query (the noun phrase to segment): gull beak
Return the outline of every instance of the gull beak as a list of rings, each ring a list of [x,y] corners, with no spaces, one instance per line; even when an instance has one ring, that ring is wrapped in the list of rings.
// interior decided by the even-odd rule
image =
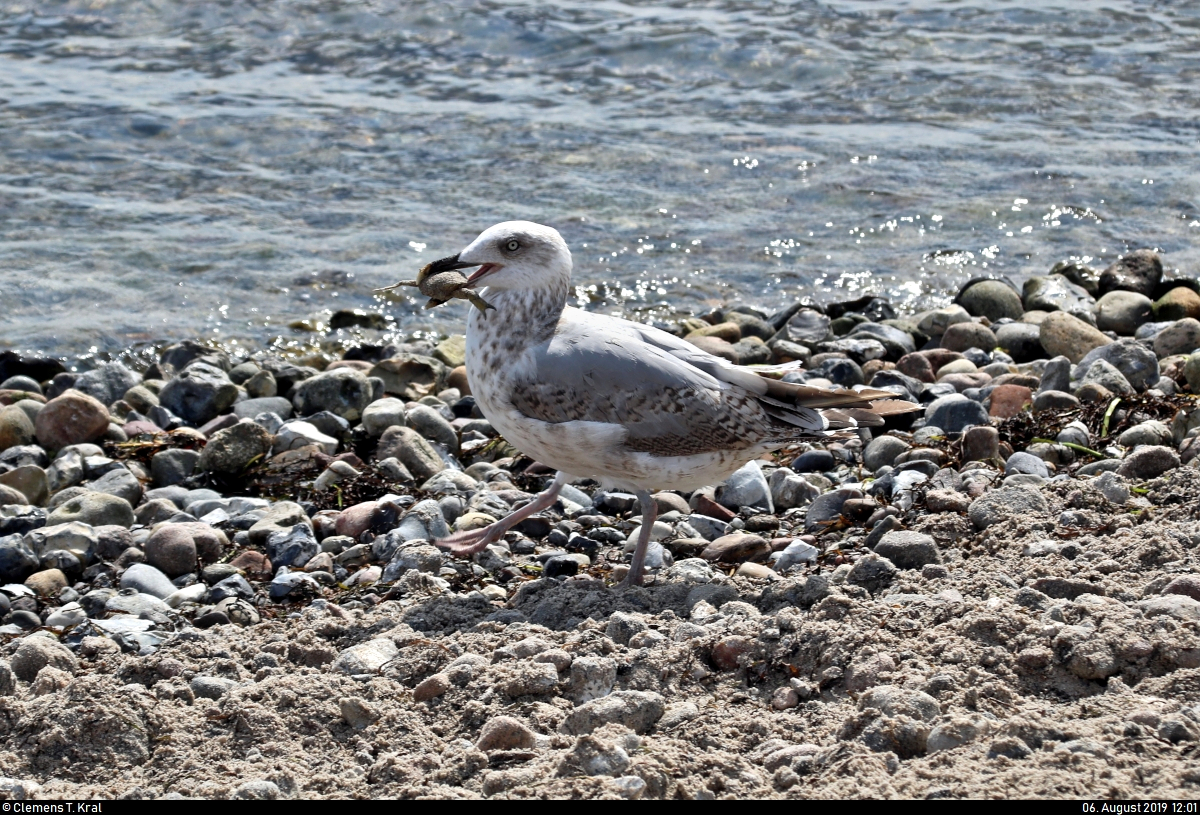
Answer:
[[[460,262],[458,253],[456,255],[443,258],[433,261],[428,267],[428,274],[436,274],[448,271],[458,270],[479,265],[479,264]]]

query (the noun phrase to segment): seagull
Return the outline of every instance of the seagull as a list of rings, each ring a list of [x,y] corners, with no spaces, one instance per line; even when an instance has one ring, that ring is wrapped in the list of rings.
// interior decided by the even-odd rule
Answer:
[[[734,365],[658,328],[570,307],[572,258],[567,244],[556,229],[526,221],[509,221],[490,227],[458,254],[433,262],[430,273],[476,267],[464,287],[479,290],[495,310],[469,312],[466,336],[466,366],[469,386],[480,410],[498,432],[521,452],[558,471],[548,488],[523,507],[484,528],[453,534],[434,543],[456,556],[468,556],[497,541],[516,524],[552,506],[563,486],[574,478],[593,478],[606,489],[633,492],[641,503],[642,526],[623,586],[641,586],[646,555],[657,511],[651,492],[668,489],[686,492],[723,481],[741,466],[767,453],[801,440],[826,439],[858,427],[883,425],[885,416],[919,409],[884,390],[826,389],[780,381],[770,376],[790,367],[752,368]]]

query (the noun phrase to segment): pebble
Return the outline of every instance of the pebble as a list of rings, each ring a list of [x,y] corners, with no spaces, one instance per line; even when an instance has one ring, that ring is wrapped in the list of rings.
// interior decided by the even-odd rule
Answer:
[[[35,429],[38,443],[45,448],[54,450],[71,445],[94,441],[107,431],[109,424],[109,414],[105,405],[92,397],[74,390],[68,390],[62,394],[48,401],[37,414]]]
[[[896,530],[889,532],[875,545],[874,551],[880,556],[889,560],[899,569],[919,569],[928,564],[941,563],[941,556],[934,540],[931,536],[917,532]]]
[[[615,723],[622,725],[637,733],[643,733],[650,729],[663,715],[665,708],[663,697],[655,692],[625,690],[613,692],[606,696],[582,703],[563,720],[560,730],[569,735],[585,735],[604,725]]]
[[[26,682],[32,682],[43,668],[49,666],[73,675],[78,668],[78,660],[72,651],[53,637],[33,635],[22,639],[9,660],[9,664],[13,673],[19,679]]]
[[[1124,477],[1141,481],[1150,480],[1180,466],[1181,461],[1178,453],[1170,447],[1158,445],[1146,445],[1136,449],[1127,456],[1116,470],[1117,474]]]

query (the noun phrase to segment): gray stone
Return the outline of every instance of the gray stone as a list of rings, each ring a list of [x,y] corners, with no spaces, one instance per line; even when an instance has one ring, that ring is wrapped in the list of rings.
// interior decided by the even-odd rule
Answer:
[[[803,344],[816,344],[828,337],[831,320],[827,315],[810,309],[801,309],[789,319],[781,333],[790,341]]]
[[[96,369],[75,375],[73,383],[71,387],[96,399],[105,405],[110,405],[123,397],[128,390],[140,384],[141,378],[118,361],[102,364]]]
[[[406,425],[405,410],[405,403],[401,400],[393,397],[389,397],[372,402],[362,412],[362,425],[371,437],[376,438],[380,436],[389,428],[395,426],[402,426]]]
[[[1104,360],[1116,368],[1133,388],[1142,391],[1155,386],[1160,377],[1160,369],[1156,355],[1139,341],[1131,339],[1121,339],[1114,343],[1093,349],[1081,359],[1075,371],[1075,378],[1081,379],[1096,360]]]
[[[1192,318],[1188,318],[1177,321],[1159,332],[1153,339],[1154,352],[1160,359],[1177,354],[1190,354],[1200,347],[1200,322]]]
[[[852,487],[845,487],[819,495],[809,506],[805,515],[805,532],[811,532],[821,529],[840,518],[843,504],[848,500],[863,497],[862,491]]]
[[[1061,275],[1052,274],[1044,277],[1038,276],[1029,278],[1024,285],[1023,299],[1026,311],[1066,312],[1091,323],[1094,319],[1095,301],[1087,291]]]
[[[1149,445],[1137,448],[1124,459],[1116,470],[1117,474],[1126,478],[1143,481],[1155,478],[1168,471],[1179,467],[1181,462],[1178,454],[1172,447]]]
[[[38,556],[29,545],[25,543],[21,535],[13,534],[0,538],[0,583],[21,583],[39,568],[40,560]]]
[[[445,561],[445,554],[435,546],[421,542],[404,544],[399,547],[384,569],[380,580],[387,583],[394,582],[406,572],[413,570],[436,575]]]
[[[711,541],[728,534],[731,528],[727,522],[700,514],[692,513],[683,520],[705,540]]]
[[[390,637],[380,637],[348,648],[342,651],[331,665],[331,669],[350,675],[361,675],[378,673],[384,665],[396,657],[398,653],[398,648]]]
[[[390,533],[404,541],[417,540],[435,540],[449,536],[450,530],[440,506],[433,499],[427,499],[417,503],[408,511],[394,530]]]
[[[1034,324],[1022,322],[1015,322],[998,326],[996,330],[997,346],[1005,351],[1018,363],[1023,363],[1046,356],[1040,340],[1040,327]]]
[[[1103,496],[1106,500],[1119,506],[1123,506],[1130,500],[1131,492],[1123,477],[1119,476],[1114,472],[1105,472],[1098,476],[1091,483]]]
[[[941,714],[941,708],[936,699],[919,690],[893,685],[879,685],[866,691],[859,698],[858,705],[860,710],[874,708],[891,717],[903,716],[920,721],[931,722]]]
[[[273,533],[280,531],[290,531],[295,524],[306,524],[311,528],[311,522],[303,507],[294,502],[286,501],[280,501],[271,505],[267,510],[263,518],[253,524],[248,532],[250,541],[253,545],[263,547]]]
[[[324,433],[310,422],[301,420],[293,420],[283,424],[277,431],[271,445],[272,452],[277,454],[289,450],[315,445],[324,453],[328,455],[334,455],[337,451],[339,443],[337,439]]]
[[[603,697],[585,702],[571,712],[561,724],[560,730],[569,735],[586,735],[607,724],[620,724],[638,733],[646,733],[662,716],[665,709],[663,697],[655,692],[624,690],[611,693]]]
[[[570,686],[572,698],[579,704],[605,697],[611,692],[616,680],[617,664],[613,659],[594,656],[582,656],[573,660],[570,667]]]
[[[757,461],[751,461],[732,474],[716,492],[716,502],[736,511],[744,507],[754,507],[762,509],[768,513],[774,513],[770,487]]]
[[[1111,331],[1118,334],[1128,336],[1134,335],[1138,328],[1150,318],[1152,303],[1149,297],[1136,292],[1115,290],[1104,295],[1096,302],[1097,320],[1097,328],[1103,331]]]
[[[925,418],[927,426],[936,426],[949,433],[959,433],[970,427],[990,424],[987,410],[983,405],[960,394],[951,394],[934,400],[926,409]]]
[[[1161,260],[1153,250],[1143,249],[1126,254],[1112,264],[1101,273],[1099,280],[1099,289],[1103,294],[1116,290],[1125,290],[1137,292],[1148,297],[1153,295],[1155,289],[1162,278],[1163,270]]]
[[[127,568],[121,577],[120,584],[121,589],[132,589],[140,593],[163,599],[173,593],[178,589],[162,571],[150,565],[143,563],[136,563]]]
[[[33,530],[26,534],[25,539],[39,557],[56,550],[63,550],[71,552],[83,563],[90,563],[96,556],[99,540],[96,530],[89,524],[78,522],[45,527]]]
[[[221,369],[201,362],[196,362],[180,372],[177,376],[166,383],[159,394],[160,405],[191,426],[198,427],[225,413],[236,401],[238,394],[237,386],[232,383]]]
[[[1070,360],[1065,356],[1060,355],[1046,361],[1042,371],[1039,392],[1054,391],[1066,392],[1070,391],[1071,369]]]
[[[1007,461],[1005,467],[1006,476],[1020,473],[1036,475],[1044,479],[1049,477],[1049,472],[1045,462],[1037,456],[1026,452],[1019,451],[1012,454]]]
[[[235,681],[227,678],[204,675],[195,676],[188,685],[195,697],[213,700],[220,700],[226,693],[237,685]]]
[[[249,395],[253,398],[276,398],[278,391],[278,384],[273,374],[267,370],[258,370],[242,383]]]
[[[152,485],[157,488],[165,487],[179,484],[193,474],[201,456],[200,452],[181,448],[175,448],[156,453],[151,459],[151,471]]]
[[[1187,622],[1200,621],[1200,602],[1188,596],[1180,594],[1171,594],[1139,601],[1139,605],[1146,617],[1169,616],[1181,621]]]
[[[1194,393],[1200,393],[1200,350],[1190,354],[1184,366],[1184,375],[1189,388]]]
[[[862,455],[864,467],[873,473],[884,466],[892,466],[898,456],[909,449],[910,445],[895,436],[887,435],[881,435],[871,440],[864,449]]]
[[[235,475],[242,472],[253,463],[267,456],[271,449],[272,437],[264,428],[252,421],[241,421],[234,425],[214,433],[205,446],[198,462],[199,468],[205,471],[228,475]]]
[[[91,526],[118,525],[128,528],[133,525],[135,519],[132,507],[129,502],[119,497],[104,493],[86,492],[63,503],[53,510],[47,518],[47,526],[75,522],[82,522]]]
[[[1118,444],[1127,448],[1131,448],[1143,445],[1169,445],[1172,441],[1172,433],[1170,428],[1162,422],[1155,420],[1149,420],[1129,428],[1118,437]]]
[[[1065,444],[1069,443],[1087,447],[1091,444],[1091,438],[1087,426],[1077,420],[1070,423],[1059,432],[1056,437],[1056,441],[1060,444]]]
[[[372,388],[365,375],[360,371],[350,368],[337,368],[316,375],[299,384],[294,390],[292,400],[297,415],[307,416],[326,410],[351,422],[359,420],[362,412],[372,400]]]
[[[43,668],[50,667],[72,674],[78,669],[78,660],[70,650],[52,636],[26,636],[17,647],[10,660],[10,667],[17,678],[26,682],[32,682]]]
[[[847,336],[877,340],[885,347],[888,359],[898,359],[905,354],[912,353],[917,349],[911,334],[892,325],[870,322],[858,324]]]
[[[820,492],[814,485],[788,468],[780,467],[773,471],[768,479],[768,483],[771,491],[772,503],[777,513],[792,508],[805,506],[818,496]]]
[[[860,558],[852,567],[846,577],[847,582],[862,586],[872,593],[877,593],[892,583],[898,571],[895,565],[887,558],[873,553]]]
[[[1014,485],[1004,487],[984,495],[972,502],[968,512],[969,518],[977,528],[982,529],[1013,517],[1027,517],[1047,512],[1048,504],[1040,492],[1032,488]]]
[[[277,396],[270,396],[243,400],[233,405],[232,412],[240,420],[253,419],[261,413],[273,413],[284,419],[289,418],[292,414],[292,402],[285,398]]]
[[[394,426],[387,429],[380,438],[374,457],[379,461],[389,458],[395,458],[407,469],[418,482],[424,482],[447,467],[435,449],[416,430],[406,427]]]
[[[273,578],[269,586],[268,595],[274,602],[280,602],[289,597],[297,595],[303,596],[319,590],[319,585],[313,576],[302,572],[289,572],[284,568]]]
[[[1133,387],[1120,371],[1104,359],[1097,359],[1091,363],[1079,383],[1079,389],[1087,385],[1097,385],[1114,394],[1132,395],[1136,392]]]
[[[385,393],[414,401],[428,395],[438,393],[444,388],[449,371],[445,364],[432,357],[414,354],[402,354],[395,357],[383,360],[375,365],[368,373],[368,377],[376,377],[383,381]]]
[[[960,305],[955,304],[944,308],[930,310],[921,314],[917,326],[918,331],[930,337],[939,337],[943,335],[948,327],[957,323],[970,321],[971,317],[970,313]],[[1019,300],[1016,300],[1017,306],[1019,312]]]
[[[940,553],[933,538],[925,534],[909,531],[893,531],[886,533],[875,547],[875,553],[889,560],[901,569],[918,569],[929,563],[941,563]]]
[[[1035,395],[1032,405],[1034,413],[1046,410],[1069,410],[1079,408],[1081,403],[1079,399],[1069,393],[1060,392],[1056,390],[1042,390]]]
[[[320,546],[314,535],[311,524],[297,523],[288,529],[272,532],[267,538],[265,546],[267,556],[273,566],[302,567],[320,551]]]
[[[985,316],[991,323],[1004,318],[1019,319],[1024,311],[1020,296],[1017,291],[1005,283],[997,280],[981,280],[968,285],[959,295],[956,302],[974,316]]]
[[[137,478],[128,470],[123,467],[118,467],[87,483],[84,486],[93,492],[113,495],[123,499],[132,506],[136,506],[141,500],[143,493],[143,488]]]
[[[425,438],[440,444],[453,455],[457,455],[459,450],[458,434],[450,423],[437,411],[426,405],[416,405],[406,415],[407,425],[415,430]]]

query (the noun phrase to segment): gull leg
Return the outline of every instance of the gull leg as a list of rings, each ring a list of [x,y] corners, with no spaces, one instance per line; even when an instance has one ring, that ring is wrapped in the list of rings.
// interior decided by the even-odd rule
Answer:
[[[435,545],[457,556],[468,556],[482,550],[492,543],[499,541],[508,530],[527,518],[552,506],[557,499],[559,493],[567,480],[567,475],[559,471],[550,486],[527,505],[490,525],[481,529],[458,533],[445,538],[434,541]]]
[[[642,585],[645,559],[653,530],[653,525],[658,515],[657,506],[651,495],[648,491],[642,490],[636,493],[643,512],[642,524],[638,540],[631,560],[629,573],[621,585],[625,588]]]

